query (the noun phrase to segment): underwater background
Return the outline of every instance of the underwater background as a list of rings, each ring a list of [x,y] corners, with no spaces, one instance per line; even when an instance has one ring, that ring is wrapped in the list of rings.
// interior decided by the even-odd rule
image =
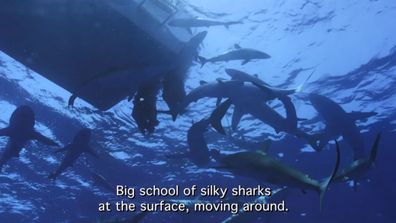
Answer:
[[[221,0],[191,0],[180,3],[191,15],[224,21],[243,21],[239,26],[200,28],[192,31],[208,30],[208,34],[202,44],[199,52],[200,56],[211,57],[234,48],[234,44],[249,48],[259,49],[271,55],[270,59],[250,62],[242,66],[240,62],[216,63],[207,64],[203,67],[197,63],[191,66],[186,83],[187,93],[199,86],[201,80],[214,81],[218,78],[229,78],[223,70],[230,68],[240,69],[258,76],[272,85],[284,88],[294,88],[300,85],[313,73],[302,92],[292,96],[298,116],[309,120],[299,123],[305,131],[320,131],[324,123],[308,121],[318,116],[304,95],[308,92],[325,95],[341,105],[347,111],[373,111],[378,114],[357,124],[364,136],[367,153],[378,131],[383,133],[375,166],[359,184],[356,192],[349,183],[332,184],[326,194],[322,214],[319,210],[319,199],[317,193],[311,191],[305,194],[293,188],[286,199],[289,210],[287,214],[276,214],[270,222],[377,222],[390,223],[395,221],[394,203],[396,199],[396,179],[394,163],[396,156],[395,142],[396,138],[396,33],[395,25],[396,0],[305,1]],[[0,222],[94,222],[115,217],[128,217],[134,214],[107,213],[99,215],[97,208],[99,202],[119,200],[113,192],[91,177],[93,172],[102,174],[112,185],[149,186],[153,185],[170,186],[177,184],[182,186],[214,184],[224,186],[257,185],[257,181],[210,168],[200,168],[185,159],[170,159],[168,155],[187,150],[186,136],[191,124],[209,116],[214,107],[215,99],[202,100],[189,106],[188,112],[174,122],[168,115],[159,114],[159,123],[154,133],[148,136],[141,134],[131,116],[131,103],[124,100],[108,111],[100,111],[82,100],[77,100],[73,109],[66,107],[70,93],[36,73],[4,53],[0,51],[0,128],[5,127],[12,112],[19,105],[30,105],[36,113],[36,129],[63,145],[71,141],[75,133],[84,126],[93,129],[92,147],[102,156],[98,161],[85,155],[70,169],[55,181],[48,180],[47,176],[59,164],[62,155],[53,153],[53,148],[34,142],[21,152],[20,158],[9,161],[0,174]],[[273,129],[249,116],[245,116],[237,131],[232,132],[232,137],[259,142],[268,139],[273,140],[269,153],[317,179],[328,176],[335,161],[335,152],[332,144],[318,154],[300,140],[288,135],[276,133]],[[154,213],[146,216],[141,222],[222,222],[230,213],[192,213],[188,215],[173,213]],[[206,135],[209,147],[227,153],[243,150],[228,137],[211,130]],[[353,159],[348,145],[341,140],[341,167],[349,164]],[[166,110],[168,106],[158,97],[157,109]],[[0,151],[6,146],[7,138],[0,137]],[[223,122],[229,132],[230,118],[228,114]]]

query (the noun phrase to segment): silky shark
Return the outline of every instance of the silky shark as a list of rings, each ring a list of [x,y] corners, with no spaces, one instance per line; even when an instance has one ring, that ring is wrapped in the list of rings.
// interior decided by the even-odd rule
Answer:
[[[244,82],[252,83],[269,95],[273,95],[274,98],[278,98],[281,101],[288,111],[294,111],[294,114],[289,114],[295,116],[295,124],[297,125],[298,118],[295,112],[295,108],[290,99],[287,95],[297,92],[297,89],[282,89],[273,87],[268,84],[260,79],[257,75],[251,75],[239,70],[233,69],[225,69],[226,73],[231,77],[231,80],[243,81]],[[232,123],[231,125],[233,130],[236,130],[237,126],[241,119],[244,114],[235,106],[234,111],[232,118]]]
[[[210,158],[218,158],[218,151],[214,149],[210,150],[209,149],[204,135],[207,131],[210,126],[211,120],[206,118],[205,118],[193,124],[188,131],[187,136],[188,152],[169,155],[166,157],[174,159],[186,158],[190,160],[199,167],[207,165],[210,161]]]
[[[91,136],[91,130],[86,128],[84,128],[78,132],[74,138],[72,143],[57,151],[55,152],[66,152],[66,153],[60,165],[54,173],[50,174],[48,178],[54,180],[61,174],[69,167],[73,166],[73,165],[80,155],[84,153],[87,153],[91,155],[96,158],[98,158],[97,154],[89,145],[90,140]]]
[[[262,85],[271,86],[259,78],[257,74],[251,75],[242,71],[234,69],[226,68],[228,69],[225,69],[226,74],[230,76],[231,78],[231,80],[237,80],[241,81],[248,82],[256,83]]]
[[[323,133],[321,135],[319,148],[321,148],[328,143],[330,139],[342,136],[345,141],[350,145],[353,150],[355,160],[360,159],[365,157],[365,147],[363,138],[358,128],[355,123],[355,121],[367,118],[376,114],[377,113],[371,112],[355,112],[347,113],[340,105],[328,98],[324,96],[316,94],[309,94],[309,99],[311,103],[316,110],[324,121],[326,126]]]
[[[2,155],[0,159],[0,171],[5,163],[14,157],[18,157],[21,151],[30,140],[36,140],[44,144],[51,146],[58,146],[58,144],[52,140],[38,132],[34,129],[35,123],[35,115],[32,109],[28,106],[20,106],[13,112],[9,120],[9,124],[6,128],[0,129],[0,136],[4,136],[9,137],[5,150]]]
[[[356,160],[355,160],[348,166],[342,170],[340,172],[334,179],[334,182],[339,182],[352,181],[355,191],[357,188],[357,183],[358,181],[363,179],[366,174],[374,165],[377,155],[379,144],[381,138],[381,134],[379,133],[376,137],[376,138],[372,146],[370,156],[367,158],[363,158]]]
[[[222,54],[212,58],[208,59],[204,57],[200,56],[199,57],[199,58],[202,68],[206,63],[211,62],[218,62],[225,61],[227,62],[233,60],[242,60],[242,65],[246,64],[252,60],[261,59],[269,59],[271,56],[264,52],[258,50],[246,48],[242,48],[240,45],[236,44],[234,45],[235,49],[234,50],[228,51]]]
[[[166,74],[171,73],[183,66],[190,64],[192,60],[197,58],[197,48],[206,36],[207,32],[205,31],[199,33],[186,42],[184,46],[173,63],[169,64],[167,63],[157,64],[154,66],[143,64],[139,67],[127,65],[111,68],[103,72],[93,76],[87,80],[73,92],[68,101],[68,105],[72,107],[76,98],[80,95],[87,93],[97,92],[99,90],[105,92],[110,92],[115,89],[121,88],[126,89],[131,89],[129,93],[128,100],[132,100],[136,92],[140,86],[157,77],[162,77]],[[171,84],[164,87],[164,91],[172,91],[173,88],[178,87],[185,87],[183,86],[174,86]],[[165,95],[165,101],[173,107],[172,100],[167,100]],[[176,97],[179,95],[174,95],[170,92],[168,97]]]
[[[249,114],[272,127],[277,132],[285,132],[307,140],[310,145],[316,150],[318,149],[316,136],[313,136],[306,133],[297,128],[297,121],[296,112],[294,106],[288,97],[284,97],[291,92],[284,92],[284,94],[269,93],[250,83],[246,83],[239,81],[219,81],[217,82],[204,84],[190,92],[186,97],[181,107],[180,111],[183,111],[191,103],[205,97],[218,98],[229,98],[224,104],[217,109],[222,110],[218,112],[212,118],[212,126],[223,135],[224,131],[221,126],[221,120],[232,103],[236,108],[234,112],[238,112],[240,114],[234,114],[237,123],[243,114]],[[286,112],[286,118],[285,118],[266,104],[268,100],[276,99],[274,97],[283,98]],[[218,123],[214,125],[213,123]]]
[[[243,22],[236,21],[232,21],[228,22],[218,21],[200,18],[176,18],[171,20],[168,23],[169,26],[183,28],[187,29],[190,33],[192,33],[191,28],[197,27],[201,27],[220,26],[224,26],[227,28],[231,25],[240,24]]]
[[[299,188],[303,190],[313,190],[318,192],[320,196],[320,208],[322,211],[322,204],[324,195],[327,190],[329,184],[335,176],[339,167],[340,159],[339,144],[336,141],[336,149],[337,153],[336,162],[332,172],[330,176],[321,181],[310,178],[307,174],[287,165],[267,154],[261,151],[251,152],[252,151],[244,152],[240,152],[222,157],[219,169],[225,169],[239,175],[248,177],[259,180],[261,182],[266,182],[274,185],[291,187],[295,188]]]

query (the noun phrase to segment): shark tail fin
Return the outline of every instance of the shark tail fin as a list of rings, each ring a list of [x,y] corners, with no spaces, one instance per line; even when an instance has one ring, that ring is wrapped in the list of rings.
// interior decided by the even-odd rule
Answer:
[[[324,196],[327,190],[329,185],[333,179],[336,175],[339,168],[340,162],[340,150],[338,142],[335,139],[336,149],[336,162],[333,170],[330,176],[323,181],[320,185],[319,189],[320,197],[320,210],[322,213],[323,206],[323,202]]]
[[[379,144],[381,137],[381,133],[378,133],[375,140],[373,145],[371,149],[370,158],[370,162],[373,163],[375,162],[377,155]]]
[[[206,57],[198,56],[198,59],[201,64],[201,69],[208,61],[208,59],[204,58]]]
[[[303,90],[309,80],[315,72],[315,70],[313,70],[311,74],[307,77],[307,79],[296,88],[295,91],[300,93],[304,91]]]
[[[219,105],[212,113],[210,117],[210,122],[213,128],[217,130],[220,134],[226,135],[225,131],[221,123],[221,121],[224,116],[231,105],[231,101],[232,100],[228,99],[227,100]]]
[[[69,107],[73,107],[74,106],[74,102],[75,100],[78,96],[76,94],[72,94],[74,95],[71,95],[68,101],[68,105]]]

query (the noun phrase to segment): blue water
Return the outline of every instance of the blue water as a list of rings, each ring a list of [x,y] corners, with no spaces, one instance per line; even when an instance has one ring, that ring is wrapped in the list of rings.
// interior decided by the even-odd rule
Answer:
[[[270,222],[384,222],[395,222],[396,215],[393,209],[396,198],[396,178],[394,173],[396,125],[396,33],[394,22],[396,11],[396,0],[302,1],[276,1],[246,0],[228,1],[192,0],[181,3],[192,15],[226,21],[241,20],[244,24],[232,26],[228,29],[223,27],[199,28],[192,31],[209,30],[200,50],[200,56],[212,57],[232,48],[237,43],[243,47],[259,49],[271,55],[271,59],[251,62],[241,67],[240,61],[224,63],[210,63],[201,68],[199,64],[194,64],[190,69],[186,84],[187,93],[198,86],[200,80],[212,81],[218,78],[228,78],[223,69],[233,68],[256,74],[268,83],[285,88],[296,88],[313,72],[312,76],[301,93],[292,96],[299,117],[311,119],[318,115],[303,96],[311,92],[325,95],[341,105],[347,111],[374,111],[379,114],[357,124],[365,138],[366,152],[379,131],[383,133],[375,166],[359,184],[356,191],[347,183],[331,185],[324,201],[323,213],[319,212],[319,199],[317,193],[311,191],[306,194],[297,189],[292,189],[286,201],[290,210],[287,214],[276,214]],[[159,115],[160,124],[153,135],[145,136],[140,133],[131,117],[131,104],[124,100],[108,111],[100,111],[81,100],[76,101],[75,109],[66,108],[69,93],[0,51],[0,128],[5,127],[12,112],[18,105],[29,104],[36,113],[36,129],[63,145],[71,141],[75,133],[83,126],[93,129],[92,146],[102,155],[99,161],[85,155],[54,183],[47,179],[48,174],[56,168],[63,155],[53,153],[54,149],[35,142],[30,143],[18,158],[8,162],[0,176],[0,222],[95,222],[100,219],[110,219],[117,216],[126,217],[132,215],[112,213],[98,214],[97,207],[98,202],[119,200],[114,193],[95,182],[90,175],[92,171],[100,173],[112,183],[139,187],[154,185],[169,186],[177,184],[182,186],[215,184],[224,186],[257,185],[257,181],[208,168],[199,168],[186,160],[171,160],[166,155],[187,150],[186,135],[191,124],[209,115],[214,107],[215,100],[202,100],[191,105],[187,114],[180,117],[174,123],[168,115]],[[234,136],[244,136],[247,140],[262,141],[268,138],[274,140],[269,151],[272,155],[318,179],[328,176],[335,161],[335,153],[332,146],[319,153],[313,152],[303,141],[287,135],[275,133],[271,128],[249,116],[245,116]],[[224,213],[191,214],[187,216],[171,213],[149,214],[142,222],[220,222],[231,214]],[[242,150],[227,138],[210,130],[207,136],[209,147],[228,153]],[[342,152],[341,166],[348,165],[352,159],[350,147],[340,139]],[[307,131],[317,131],[324,127],[322,122],[303,122],[300,127]],[[158,108],[163,110],[167,108],[162,98],[158,97]],[[5,148],[7,138],[1,137],[0,148]],[[232,118],[228,115],[223,124],[228,127]]]

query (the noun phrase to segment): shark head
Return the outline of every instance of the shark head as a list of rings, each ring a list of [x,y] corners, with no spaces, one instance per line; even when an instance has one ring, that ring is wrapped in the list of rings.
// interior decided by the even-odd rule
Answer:
[[[241,78],[249,77],[250,75],[246,73],[235,69],[228,68],[224,70],[226,71],[225,72],[233,79],[237,80],[241,80]]]
[[[10,127],[14,128],[33,129],[33,128],[35,124],[35,115],[31,107],[27,106],[20,106],[13,112],[10,118],[10,122],[9,123]]]
[[[90,141],[91,135],[91,129],[85,128],[84,128],[80,130],[74,138],[73,143],[76,144],[76,143],[79,144],[86,144]]]
[[[262,52],[257,52],[257,58],[260,59],[268,59],[272,57],[266,53]]]

